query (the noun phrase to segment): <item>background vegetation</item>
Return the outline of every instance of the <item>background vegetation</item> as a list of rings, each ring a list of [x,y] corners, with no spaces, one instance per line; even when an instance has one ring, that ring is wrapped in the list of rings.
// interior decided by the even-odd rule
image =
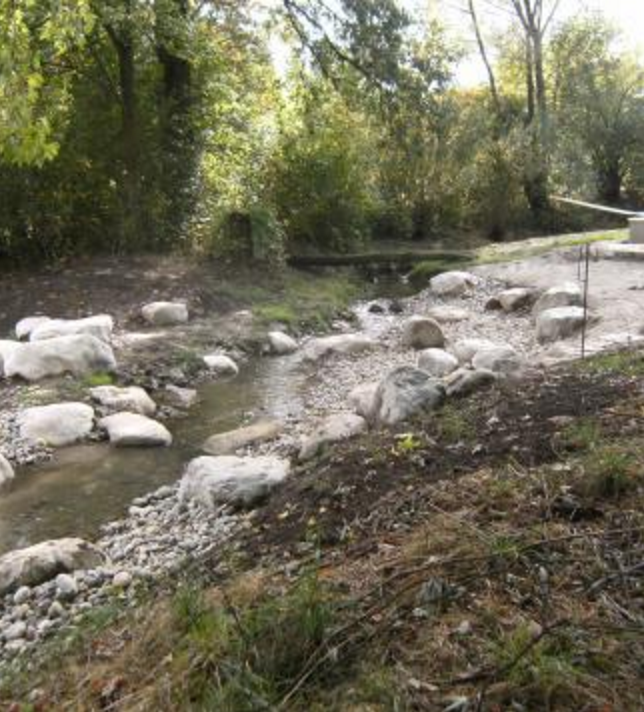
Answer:
[[[84,253],[179,249],[200,254],[279,261],[288,253],[353,250],[373,240],[436,239],[465,232],[500,240],[508,235],[580,227],[578,214],[558,211],[548,197],[555,193],[575,194],[613,204],[636,203],[644,194],[644,107],[642,62],[621,49],[618,34],[602,17],[584,14],[560,23],[552,0],[502,0],[516,27],[491,49],[483,35],[475,0],[464,3],[466,18],[488,70],[488,86],[461,88],[453,80],[462,51],[436,19],[411,19],[396,0],[343,0],[331,6],[320,0],[275,0],[270,9],[246,0],[43,0],[0,0],[0,260],[51,260]],[[268,39],[279,37],[283,55],[291,50],[288,72],[277,72]]]

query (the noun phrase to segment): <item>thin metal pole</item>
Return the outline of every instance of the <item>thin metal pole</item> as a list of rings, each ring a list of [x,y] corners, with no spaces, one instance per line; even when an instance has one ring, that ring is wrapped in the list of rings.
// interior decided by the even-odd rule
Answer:
[[[583,303],[583,318],[581,342],[581,358],[584,359],[586,350],[586,334],[588,315],[588,300],[589,278],[590,244],[585,244],[585,269],[584,280]]]

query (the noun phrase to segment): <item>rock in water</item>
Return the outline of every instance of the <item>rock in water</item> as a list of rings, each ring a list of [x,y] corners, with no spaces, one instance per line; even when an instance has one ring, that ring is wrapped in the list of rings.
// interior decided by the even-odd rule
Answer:
[[[537,319],[537,338],[540,343],[550,342],[563,339],[574,334],[581,329],[584,323],[584,309],[576,306],[571,306],[567,307],[557,307],[545,310],[538,314]]]
[[[151,415],[155,413],[157,405],[144,389],[138,386],[120,387],[107,385],[95,387],[90,389],[90,394],[93,399],[110,411],[116,412],[121,411],[127,411],[144,415]]]
[[[74,537],[43,542],[27,548],[14,551],[0,557],[0,597],[22,586],[35,586],[51,579],[61,573],[69,573],[76,570],[96,568],[104,563],[105,557],[97,547],[81,539]]]
[[[166,386],[167,401],[170,405],[176,408],[185,409],[189,409],[196,402],[198,395],[196,389],[184,388],[171,384]]]
[[[433,378],[426,372],[412,367],[404,366],[391,371],[379,384],[375,398],[375,412],[376,418],[379,422],[390,425],[397,423],[422,412],[430,411],[438,407],[445,400],[445,388],[441,382]]]
[[[204,355],[203,360],[207,367],[214,375],[221,376],[234,376],[239,373],[239,369],[236,363],[229,357],[223,354],[215,354]]]
[[[67,336],[82,334],[87,334],[95,337],[107,343],[111,341],[114,323],[112,317],[108,315],[98,315],[77,320],[55,319],[48,319],[30,330],[29,341],[38,341]]]
[[[360,385],[352,389],[348,396],[348,402],[355,412],[367,420],[372,421],[374,417],[375,401],[375,395],[379,384],[377,381]]]
[[[304,358],[308,360],[315,361],[331,354],[351,354],[373,349],[377,347],[377,342],[371,338],[363,334],[355,333],[349,334],[341,334],[311,339],[306,345],[304,351]]]
[[[35,381],[46,377],[62,375],[68,373],[78,376],[99,372],[113,372],[116,368],[116,362],[111,348],[108,344],[93,336],[86,334],[59,337],[41,341],[22,343],[5,360],[5,375],[9,378],[18,376],[30,381]]]
[[[14,471],[12,466],[2,453],[0,453],[0,487],[14,478]]]
[[[106,430],[111,444],[118,447],[139,446],[143,447],[168,446],[172,444],[172,436],[165,426],[157,421],[137,413],[123,412],[102,418],[98,425]]]
[[[460,396],[464,397],[476,391],[494,384],[496,380],[495,374],[490,371],[480,369],[476,370],[461,368],[448,376],[445,380],[448,397]]]
[[[204,456],[195,459],[190,462],[180,483],[179,497],[182,502],[194,501],[209,509],[215,509],[220,505],[227,504],[236,507],[252,507],[264,500],[275,487],[285,480],[289,473],[290,467],[288,460],[272,456],[249,457],[222,456],[217,457]]]
[[[18,421],[21,437],[32,442],[39,442],[52,447],[61,447],[81,441],[89,435],[94,425],[94,411],[89,405],[73,402],[34,407],[24,410],[18,417]]]
[[[303,440],[299,455],[300,460],[306,460],[316,456],[326,445],[353,437],[367,430],[367,421],[361,416],[350,413],[333,414],[325,419],[318,428]]]
[[[459,363],[457,358],[443,349],[437,348],[429,348],[420,353],[418,359],[418,368],[437,378],[441,378],[456,369]]]
[[[281,432],[283,427],[281,422],[275,421],[262,421],[257,423],[230,431],[216,434],[207,439],[202,448],[206,452],[212,455],[221,455],[232,454],[238,449],[258,442],[262,442],[276,438]]]
[[[189,313],[186,304],[181,302],[174,302],[160,301],[147,304],[141,308],[141,312],[143,319],[150,324],[156,326],[171,326],[186,323],[189,318]]]
[[[560,285],[550,288],[539,297],[533,308],[533,314],[537,315],[542,312],[553,308],[571,306],[581,306],[583,303],[583,296],[581,288],[577,283],[571,282],[567,282]]]
[[[268,341],[270,353],[277,355],[285,355],[295,352],[298,348],[297,342],[290,336],[284,332],[276,331],[268,332]]]
[[[435,276],[430,281],[430,287],[432,292],[439,296],[449,297],[460,296],[466,292],[477,283],[477,278],[471,273],[460,271],[449,271]]]
[[[403,344],[407,347],[416,349],[437,348],[441,348],[445,342],[445,338],[438,322],[431,318],[416,315],[409,318],[404,324],[402,338]]]
[[[491,371],[495,373],[507,375],[520,371],[525,365],[523,360],[514,348],[508,346],[500,346],[493,348],[479,350],[472,360],[472,364],[475,369],[479,369]]]
[[[22,340],[27,339],[34,330],[52,319],[48,318],[50,317],[42,316],[25,317],[17,323],[14,328],[17,339]]]
[[[8,340],[0,340],[0,377],[5,375],[5,362],[15,351],[20,345],[20,342]]]

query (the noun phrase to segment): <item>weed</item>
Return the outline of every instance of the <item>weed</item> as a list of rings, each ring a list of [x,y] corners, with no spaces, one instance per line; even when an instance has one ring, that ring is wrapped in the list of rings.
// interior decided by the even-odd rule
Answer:
[[[429,259],[415,264],[409,275],[409,281],[415,285],[426,285],[431,278],[449,269],[455,269],[454,260]],[[462,266],[465,266],[465,260],[461,260]]]
[[[396,436],[396,443],[393,449],[394,454],[402,455],[411,453],[418,449],[422,446],[422,441],[413,433],[404,433]]]
[[[583,372],[593,374],[618,374],[628,376],[640,376],[644,375],[644,356],[641,352],[624,350],[615,353],[603,354],[581,361],[577,364],[577,368]]]
[[[638,458],[635,454],[617,446],[603,446],[584,461],[584,479],[582,483],[582,488],[587,494],[599,498],[618,498],[636,489],[643,482],[642,469]]]
[[[475,431],[472,423],[468,420],[467,415],[462,408],[448,404],[440,412],[438,419],[438,428],[441,440],[449,443],[453,443],[475,439]]]
[[[287,325],[294,325],[297,321],[297,315],[290,305],[286,304],[268,304],[263,306],[255,307],[254,312],[255,316],[261,321],[265,323],[281,323]]]
[[[561,443],[566,449],[588,451],[592,450],[600,444],[601,440],[601,426],[599,422],[590,418],[578,420],[567,426],[562,432],[560,438]]]
[[[86,376],[83,380],[84,385],[89,388],[90,387],[96,387],[100,386],[113,385],[115,381],[114,375],[106,372],[99,372]]]

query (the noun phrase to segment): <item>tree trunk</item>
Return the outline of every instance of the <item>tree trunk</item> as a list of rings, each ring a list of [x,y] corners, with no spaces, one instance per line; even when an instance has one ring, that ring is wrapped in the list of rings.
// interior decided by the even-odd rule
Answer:
[[[606,163],[598,169],[598,193],[601,200],[609,204],[619,204],[621,195],[623,176],[619,160],[613,160]]]

